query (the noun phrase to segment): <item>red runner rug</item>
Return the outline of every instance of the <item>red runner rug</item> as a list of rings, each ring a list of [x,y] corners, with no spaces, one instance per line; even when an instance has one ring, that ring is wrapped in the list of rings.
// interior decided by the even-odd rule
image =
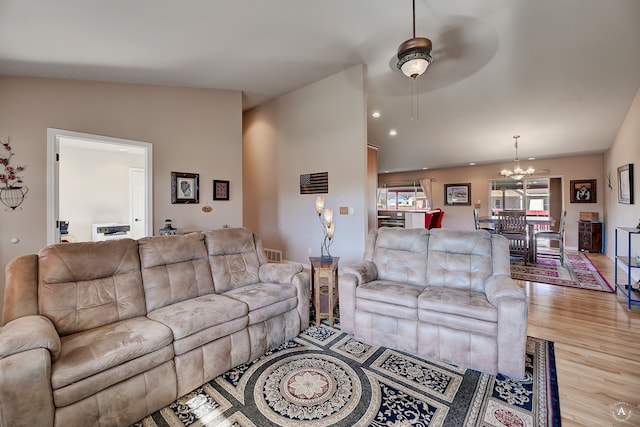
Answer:
[[[511,277],[515,279],[543,283],[594,290],[605,292],[614,292],[613,288],[584,253],[578,252],[565,252],[565,264],[563,267],[557,258],[548,257],[543,254],[538,256],[536,264],[529,264],[525,266],[522,262],[511,261]]]

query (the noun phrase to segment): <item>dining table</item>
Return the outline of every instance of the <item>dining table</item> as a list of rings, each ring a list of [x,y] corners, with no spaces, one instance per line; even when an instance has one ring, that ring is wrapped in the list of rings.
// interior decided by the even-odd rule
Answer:
[[[550,216],[526,216],[527,226],[527,244],[529,248],[529,262],[536,263],[535,236],[535,232],[539,230],[550,230],[555,224],[556,220]],[[481,224],[492,224],[497,233],[499,234],[498,226],[499,222],[499,215],[493,215],[491,216],[483,216],[479,217],[478,222]]]

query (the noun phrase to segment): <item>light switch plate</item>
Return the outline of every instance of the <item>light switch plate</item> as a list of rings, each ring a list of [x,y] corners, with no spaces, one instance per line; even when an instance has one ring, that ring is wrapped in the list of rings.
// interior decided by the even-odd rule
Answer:
[[[348,210],[349,211],[348,207],[342,207],[342,205],[339,209],[340,216],[341,215],[347,215],[349,214]]]

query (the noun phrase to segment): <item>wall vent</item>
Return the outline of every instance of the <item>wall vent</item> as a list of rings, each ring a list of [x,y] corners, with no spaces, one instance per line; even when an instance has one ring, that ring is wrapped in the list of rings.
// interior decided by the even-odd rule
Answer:
[[[282,251],[271,249],[267,249],[265,248],[266,255],[269,263],[278,263],[282,262]]]

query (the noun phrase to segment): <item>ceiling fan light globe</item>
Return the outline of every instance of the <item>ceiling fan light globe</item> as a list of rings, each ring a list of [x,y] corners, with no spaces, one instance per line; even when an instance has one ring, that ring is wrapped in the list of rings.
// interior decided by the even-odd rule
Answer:
[[[427,70],[429,63],[426,59],[417,58],[408,61],[403,64],[400,69],[407,77],[416,78],[421,75]]]

